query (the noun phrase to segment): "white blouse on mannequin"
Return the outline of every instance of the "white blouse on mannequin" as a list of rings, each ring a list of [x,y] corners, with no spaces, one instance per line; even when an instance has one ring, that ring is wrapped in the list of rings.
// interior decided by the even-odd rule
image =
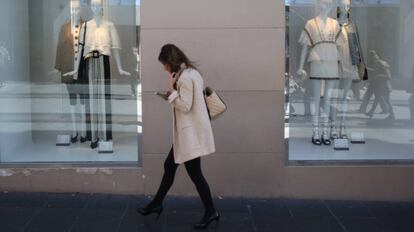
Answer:
[[[106,21],[102,21],[102,24],[98,27],[94,19],[87,22],[87,27],[86,31],[84,56],[87,56],[91,52],[96,50],[97,51],[104,55],[111,56],[111,49],[120,49],[121,47],[119,36],[117,31],[113,23]],[[82,31],[85,30],[83,26]]]
[[[343,45],[345,41],[341,32],[341,28],[337,20],[331,18],[327,18],[324,28],[319,18],[314,18],[307,22],[298,42],[304,46],[308,46],[310,50],[309,51],[308,61],[311,65],[310,72],[310,77],[318,79],[335,79],[339,78],[338,62],[341,58],[338,47]]]

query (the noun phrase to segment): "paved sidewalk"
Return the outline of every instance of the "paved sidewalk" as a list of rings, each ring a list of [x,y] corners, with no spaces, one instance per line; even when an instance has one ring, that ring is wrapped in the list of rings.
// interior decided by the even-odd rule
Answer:
[[[155,216],[143,217],[135,212],[135,205],[148,203],[148,197],[95,194],[1,193],[0,198],[0,232],[27,231],[52,232],[76,232],[80,231],[91,232],[130,232],[181,232],[192,231],[192,224],[201,217],[202,206],[198,198],[168,197],[164,205],[166,210],[157,222]],[[212,225],[207,231],[240,232],[353,232],[414,232],[414,203],[363,202],[347,201],[292,200],[280,199],[244,199],[216,198],[215,202],[222,215],[220,224],[216,227]]]

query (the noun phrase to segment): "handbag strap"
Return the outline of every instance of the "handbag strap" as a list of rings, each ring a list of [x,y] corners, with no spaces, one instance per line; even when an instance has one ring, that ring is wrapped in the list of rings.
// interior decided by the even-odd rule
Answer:
[[[84,27],[83,39],[82,44],[80,40],[79,45],[83,46],[82,47],[81,54],[81,60],[84,55],[84,50],[86,37],[87,29],[87,22],[85,22]]]

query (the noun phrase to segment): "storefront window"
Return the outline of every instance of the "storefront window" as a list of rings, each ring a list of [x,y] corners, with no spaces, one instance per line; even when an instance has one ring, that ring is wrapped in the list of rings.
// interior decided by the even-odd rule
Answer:
[[[409,0],[291,0],[286,2],[287,20],[286,122],[286,132],[290,161],[409,161],[414,159],[414,70],[414,29],[414,2]]]
[[[73,163],[96,162],[138,162],[139,140],[141,136],[141,89],[139,74],[139,17],[140,1],[126,0],[4,0],[0,9],[0,86],[0,162],[4,164],[13,163]]]

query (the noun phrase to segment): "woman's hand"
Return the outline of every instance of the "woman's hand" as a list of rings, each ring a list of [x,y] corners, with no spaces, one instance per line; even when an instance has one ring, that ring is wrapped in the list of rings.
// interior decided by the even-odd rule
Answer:
[[[177,74],[174,72],[169,74],[168,83],[168,87],[167,91],[170,92],[174,91],[174,86],[177,80],[175,76]]]

